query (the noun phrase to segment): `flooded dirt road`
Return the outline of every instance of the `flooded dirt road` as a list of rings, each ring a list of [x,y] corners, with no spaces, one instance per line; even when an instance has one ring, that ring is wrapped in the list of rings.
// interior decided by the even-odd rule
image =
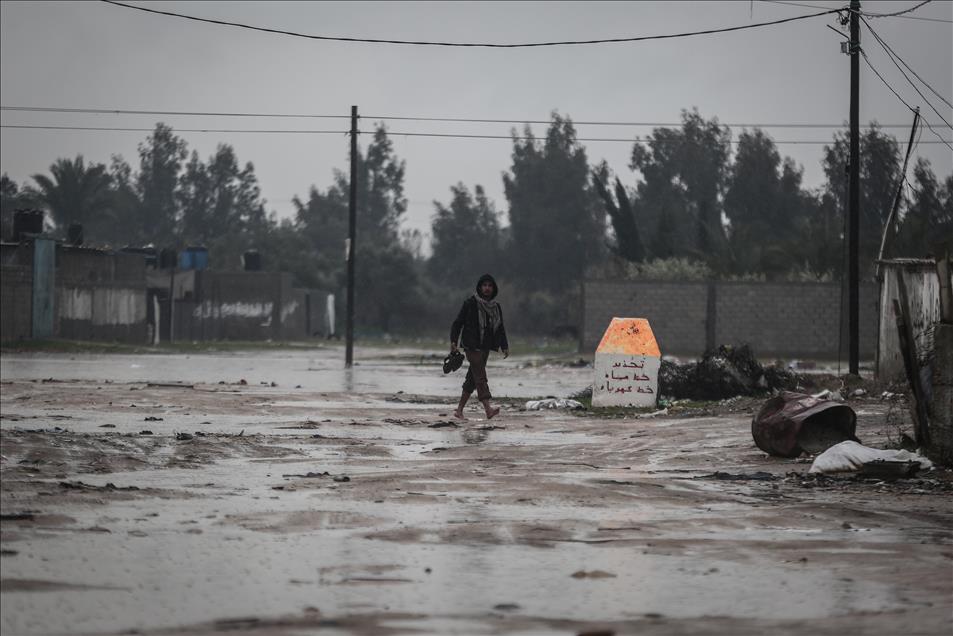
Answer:
[[[680,416],[608,418],[585,412],[519,410],[525,398],[564,396],[587,385],[592,369],[549,366],[521,357],[490,362],[491,389],[504,400],[501,416],[488,422],[474,408],[463,423],[449,417],[463,374],[442,375],[438,361],[415,350],[362,351],[352,372],[342,371],[340,348],[310,351],[212,355],[74,356],[5,354],[0,361],[2,560],[0,627],[5,634],[582,634],[949,634],[953,612],[953,489],[948,471],[894,483],[807,477],[810,462],[766,457],[751,441],[750,416],[756,402]],[[858,414],[858,437],[869,446],[886,445],[885,404],[872,400],[852,403]]]

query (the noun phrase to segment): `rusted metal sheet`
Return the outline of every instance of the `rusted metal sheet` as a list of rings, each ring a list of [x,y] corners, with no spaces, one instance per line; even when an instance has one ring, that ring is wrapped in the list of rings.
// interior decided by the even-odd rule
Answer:
[[[817,454],[838,443],[849,440],[856,440],[856,414],[848,405],[830,400],[824,400],[805,394],[786,391],[767,400],[752,420],[752,434],[757,447],[772,455],[791,458],[798,457],[804,452]]]

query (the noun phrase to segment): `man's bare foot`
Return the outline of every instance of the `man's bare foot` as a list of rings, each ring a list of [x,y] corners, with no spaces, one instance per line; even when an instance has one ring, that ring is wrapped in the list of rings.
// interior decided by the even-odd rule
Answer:
[[[461,420],[466,421],[468,420],[461,411],[454,410],[453,415],[454,417]]]
[[[486,412],[486,416],[487,420],[489,420],[500,413],[500,409],[501,408],[498,407],[491,409]]]

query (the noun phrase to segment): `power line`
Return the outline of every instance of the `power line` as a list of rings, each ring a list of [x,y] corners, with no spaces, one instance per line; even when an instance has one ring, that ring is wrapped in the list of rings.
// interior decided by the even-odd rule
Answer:
[[[830,8],[822,5],[801,3],[799,2],[794,2],[779,0],[760,0],[763,2],[770,4],[774,4],[791,6],[807,8],[824,9]],[[840,9],[842,10],[846,10],[849,8],[845,6]]]
[[[92,108],[19,106],[0,106],[0,111],[30,112],[67,113],[93,114],[138,115],[161,116],[165,115],[186,116],[252,117],[289,118],[349,119],[348,115],[298,114],[264,113],[230,112],[211,112],[177,111]]]
[[[901,11],[901,14],[893,14],[889,15],[862,13],[862,15],[866,15],[872,17],[895,17],[905,19],[944,23],[953,23],[953,20],[920,16],[903,15]],[[829,8],[822,5],[793,2],[778,0],[760,0],[769,4],[775,4],[807,8],[824,9]],[[841,10],[849,10],[848,6],[844,6]]]
[[[933,0],[923,0],[923,1],[912,7],[905,10],[889,13],[870,13],[861,11],[857,11],[859,15],[873,18],[896,17],[912,12],[931,2]]]
[[[880,39],[877,35],[870,27],[866,20],[863,20],[868,29],[874,34],[875,38],[881,45],[889,58],[898,69],[903,77],[914,89],[917,93],[938,117],[945,124],[949,127],[953,127],[933,105],[930,101],[910,78],[894,58],[890,50]]]
[[[863,21],[875,38],[888,53],[902,64],[925,86],[947,105],[953,109],[953,104],[936,90],[909,66],[870,25],[866,20]]]
[[[345,135],[350,134],[345,130],[312,130],[306,129],[302,130],[272,129],[174,129],[175,132],[204,133],[252,133],[285,134],[293,133],[300,134],[334,134]],[[67,126],[33,125],[14,125],[2,124],[0,128],[69,131],[103,131],[126,132],[154,132],[155,128],[107,127]]]
[[[859,15],[874,18],[878,18],[897,17],[907,19],[946,23],[953,23],[953,20],[920,16],[915,16],[905,15],[927,4],[933,0],[926,0],[909,9],[892,13],[870,13],[862,11],[858,12]]]
[[[912,112],[917,111],[908,103],[899,94],[886,80],[872,64],[863,48],[859,49],[867,65],[890,91]],[[934,135],[946,146],[953,150],[953,146],[942,137],[926,119],[921,117],[921,120]],[[937,142],[921,142],[924,143],[939,143]]]
[[[88,114],[169,116],[203,116],[249,118],[294,118],[349,119],[348,115],[269,113],[231,112],[210,112],[163,110],[140,110],[109,108],[86,108],[19,106],[0,106],[0,111]],[[363,116],[362,119],[388,121],[440,122],[463,123],[520,124],[550,124],[552,120],[526,119],[507,119],[415,116]],[[790,123],[723,123],[721,126],[745,128],[843,128],[846,124],[788,122]],[[606,121],[573,121],[574,125],[634,127],[663,127],[680,128],[683,123],[661,122]],[[882,128],[907,128],[910,124],[877,124]]]
[[[737,31],[775,25],[837,13],[842,10],[836,9],[766,22],[690,32],[658,35],[587,40],[575,40],[506,44],[463,42],[421,41],[330,36],[316,35],[263,27],[228,21],[205,18],[126,4],[115,0],[100,0],[105,3],[119,7],[160,15],[194,21],[314,40],[365,43],[452,47],[509,48],[519,48],[635,42],[679,38]]]
[[[280,129],[203,129],[173,129],[174,132],[187,133],[235,133],[268,134],[326,134],[349,135],[346,130]],[[533,136],[507,135],[491,135],[452,133],[436,133],[401,131],[387,131],[388,137],[412,137],[474,139],[494,139],[527,141],[540,139]],[[124,132],[154,132],[153,128],[101,127],[70,126],[16,125],[2,124],[0,128],[7,129],[45,130],[60,131],[101,131]],[[664,141],[637,137],[635,138],[575,138],[580,142],[612,142],[651,144],[667,143]],[[795,145],[821,145],[833,143],[832,141],[818,140],[772,140],[774,144]],[[741,140],[728,140],[729,144],[738,144]],[[933,144],[940,142],[928,141],[922,143]]]

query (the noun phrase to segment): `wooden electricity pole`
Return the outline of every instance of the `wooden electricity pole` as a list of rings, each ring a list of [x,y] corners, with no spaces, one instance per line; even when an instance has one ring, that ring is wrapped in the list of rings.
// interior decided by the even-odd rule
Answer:
[[[859,59],[860,41],[859,22],[860,0],[850,0],[850,115],[848,219],[848,327],[849,349],[849,374],[859,374],[859,172],[860,168],[859,151]]]

